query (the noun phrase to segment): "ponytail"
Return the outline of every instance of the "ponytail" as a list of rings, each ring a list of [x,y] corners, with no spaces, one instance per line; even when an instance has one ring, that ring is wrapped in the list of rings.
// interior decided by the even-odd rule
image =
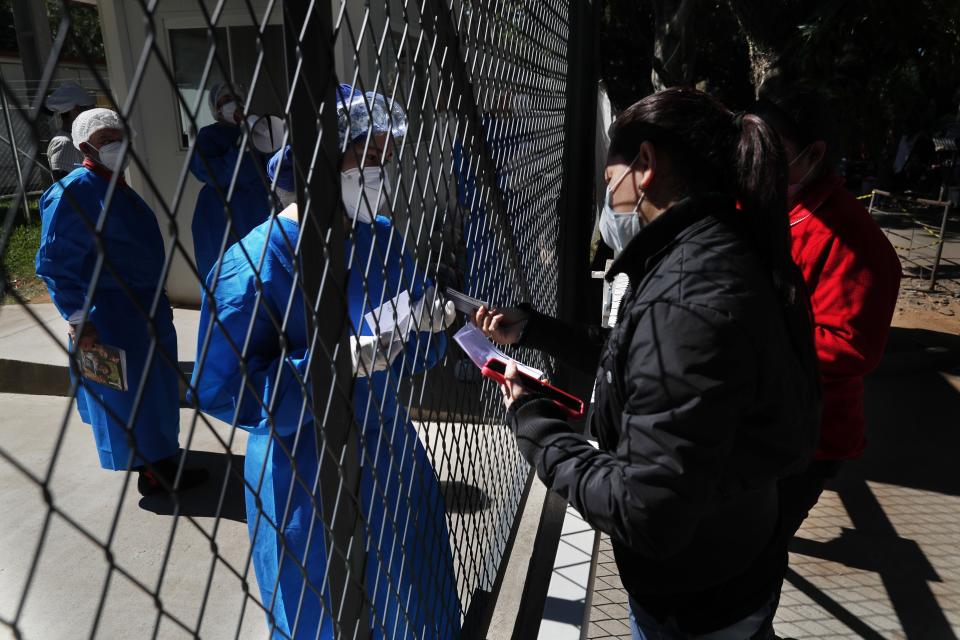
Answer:
[[[795,353],[808,371],[815,371],[817,364],[812,338],[810,303],[802,275],[792,259],[786,195],[787,163],[778,134],[760,118],[752,114],[733,113],[713,97],[691,88],[671,88],[651,95],[636,103],[620,115],[610,128],[610,156],[628,158],[635,155],[645,140],[670,157],[679,195],[715,193],[726,194],[739,203],[738,219],[753,242],[758,256],[770,273],[773,284],[783,305],[783,314]]]
[[[775,284],[787,300],[791,302],[797,299],[802,290],[797,290],[799,272],[792,260],[788,217],[786,206],[787,163],[781,142],[777,133],[755,114],[740,114],[732,115],[733,126],[739,131],[732,162],[735,171],[736,197],[745,216],[759,252],[773,276]]]
[[[773,283],[784,307],[784,318],[794,352],[807,371],[817,371],[817,359],[812,340],[812,311],[804,279],[791,254],[791,242],[786,202],[787,164],[779,135],[760,117],[750,114],[734,114],[733,121],[739,135],[734,162],[736,173],[737,197],[759,252],[770,271]]]
[[[787,165],[779,135],[760,118],[751,114],[733,113],[715,98],[695,89],[676,87],[653,94],[634,104],[620,115],[610,128],[610,156],[633,157],[643,142],[648,141],[671,157],[679,191],[687,195],[710,192],[727,194],[738,201],[744,226],[754,242],[758,255],[770,271],[777,289],[789,304],[803,298],[803,280],[791,258],[789,227],[786,205]]]

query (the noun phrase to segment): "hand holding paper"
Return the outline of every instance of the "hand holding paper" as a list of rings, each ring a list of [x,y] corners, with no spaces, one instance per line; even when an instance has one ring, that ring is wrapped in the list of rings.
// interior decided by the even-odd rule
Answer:
[[[530,315],[525,311],[515,308],[508,308],[497,310],[492,310],[482,305],[472,317],[478,328],[488,337],[500,344],[506,345],[515,344],[519,341]]]
[[[585,408],[583,401],[545,382],[543,372],[518,362],[495,347],[475,325],[468,323],[453,337],[474,363],[480,368],[484,376],[492,379],[501,386],[505,405],[509,408],[515,399],[526,393],[533,393],[550,400],[572,418],[579,418],[583,416]]]
[[[454,339],[477,367],[483,369],[491,359],[507,362],[513,362],[517,364],[518,370],[536,379],[541,379],[545,376],[542,371],[518,362],[494,346],[475,325],[468,323],[454,335]]]

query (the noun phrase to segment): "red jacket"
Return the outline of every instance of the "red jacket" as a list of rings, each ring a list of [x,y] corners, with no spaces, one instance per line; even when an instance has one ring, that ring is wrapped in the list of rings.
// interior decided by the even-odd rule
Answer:
[[[882,231],[863,206],[843,186],[843,179],[831,174],[814,181],[800,193],[800,200],[790,213],[793,258],[803,273],[811,298],[817,351],[823,388],[823,410],[817,459],[847,459],[859,456],[866,445],[863,403],[863,377],[877,366],[883,353],[898,295],[901,267],[897,254]]]

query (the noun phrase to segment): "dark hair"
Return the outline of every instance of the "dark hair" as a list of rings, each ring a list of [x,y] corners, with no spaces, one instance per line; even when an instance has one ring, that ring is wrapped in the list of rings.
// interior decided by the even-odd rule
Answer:
[[[713,97],[692,88],[670,88],[647,97],[631,106],[619,116],[610,129],[610,156],[633,159],[644,141],[648,141],[671,158],[678,189],[682,195],[694,195],[712,192],[728,194],[738,202],[748,230],[765,265],[771,270],[776,286],[791,302],[797,299],[802,282],[790,255],[790,240],[786,202],[787,167],[779,136],[757,116],[750,114],[735,114]]]
[[[758,93],[758,100],[752,112],[758,115],[781,136],[791,141],[799,152],[814,142],[822,140],[826,143],[826,165],[832,165],[836,159],[838,126],[833,110],[825,96],[815,89],[803,84],[790,83],[780,76],[774,76],[763,84]]]
[[[804,370],[815,376],[817,361],[813,344],[812,315],[806,288],[801,272],[791,258],[789,225],[786,207],[787,167],[779,135],[756,115],[732,112],[716,99],[694,89],[671,88],[647,97],[627,109],[612,125],[610,131],[610,157],[634,159],[643,141],[649,141],[670,157],[678,191],[691,196],[713,192],[724,193],[736,198],[741,210],[732,213],[742,221],[764,265],[769,269],[772,282],[783,306],[783,316],[794,353]]]

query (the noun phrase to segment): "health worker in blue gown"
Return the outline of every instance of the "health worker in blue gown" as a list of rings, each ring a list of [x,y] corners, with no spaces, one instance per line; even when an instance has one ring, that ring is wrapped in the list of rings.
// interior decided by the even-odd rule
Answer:
[[[191,227],[193,237],[195,261],[201,278],[205,278],[218,259],[226,231],[228,215],[232,226],[227,238],[228,246],[248,233],[267,218],[270,210],[270,202],[262,173],[266,157],[252,148],[241,150],[243,112],[242,108],[243,98],[239,90],[233,91],[227,83],[217,83],[209,90],[209,108],[216,122],[199,129],[189,167],[193,175],[204,184],[198,196]],[[240,166],[232,196],[226,199],[238,162]]]
[[[343,201],[351,229],[345,246],[349,273],[348,292],[353,362],[353,410],[362,439],[361,505],[367,528],[366,592],[370,600],[372,637],[387,639],[446,639],[460,636],[460,613],[444,503],[437,478],[414,427],[398,401],[400,379],[433,366],[441,359],[447,343],[444,331],[456,316],[451,303],[444,303],[418,269],[388,217],[377,214],[385,208],[387,184],[382,168],[392,157],[387,145],[406,132],[406,114],[377,94],[352,94],[349,87],[341,87],[338,103],[341,148],[345,148],[341,178]],[[247,515],[257,579],[264,605],[272,614],[273,637],[332,638],[329,595],[323,588],[326,548],[318,508],[323,487],[312,494],[293,480],[293,470],[309,483],[317,473],[316,434],[308,413],[300,424],[304,399],[298,379],[305,375],[308,339],[303,299],[298,291],[291,297],[299,221],[288,147],[271,160],[269,170],[285,208],[275,219],[265,222],[225,254],[213,298],[205,301],[200,322],[207,327],[214,311],[222,324],[211,329],[209,351],[194,376],[200,406],[206,412],[250,431],[245,467]],[[408,331],[377,334],[364,322],[363,315],[405,291],[410,293],[413,320]],[[288,304],[292,306],[284,333],[288,351],[282,360],[280,337],[272,318],[283,318]],[[250,386],[263,398],[275,397],[273,428]],[[240,350],[249,333],[249,346],[244,356],[247,385],[232,343]],[[263,285],[258,307],[257,272]],[[310,580],[305,586],[300,564]],[[259,486],[259,497],[249,489]]]
[[[177,342],[171,307],[164,291],[164,245],[155,214],[122,177],[126,164],[123,124],[116,112],[100,107],[79,113],[72,125],[72,142],[84,157],[82,165],[51,186],[41,197],[42,227],[40,247],[36,257],[36,273],[45,281],[52,299],[69,328],[71,353],[76,346],[88,351],[101,344],[124,350],[129,390],[123,391],[82,377],[78,380],[77,407],[83,422],[91,425],[102,468],[114,470],[139,470],[138,488],[144,496],[173,486],[178,466],[179,398],[177,370]],[[204,469],[185,469],[177,489],[185,489],[201,483],[208,475]],[[97,280],[92,280],[99,254],[93,229],[103,217],[100,235],[105,262]],[[148,365],[147,358],[152,341],[147,316],[157,295],[161,296],[153,320],[157,347]],[[112,179],[117,181],[108,209],[104,212],[109,186]],[[145,385],[138,407],[133,404],[140,384]],[[84,317],[83,309],[89,303],[89,313]]]

